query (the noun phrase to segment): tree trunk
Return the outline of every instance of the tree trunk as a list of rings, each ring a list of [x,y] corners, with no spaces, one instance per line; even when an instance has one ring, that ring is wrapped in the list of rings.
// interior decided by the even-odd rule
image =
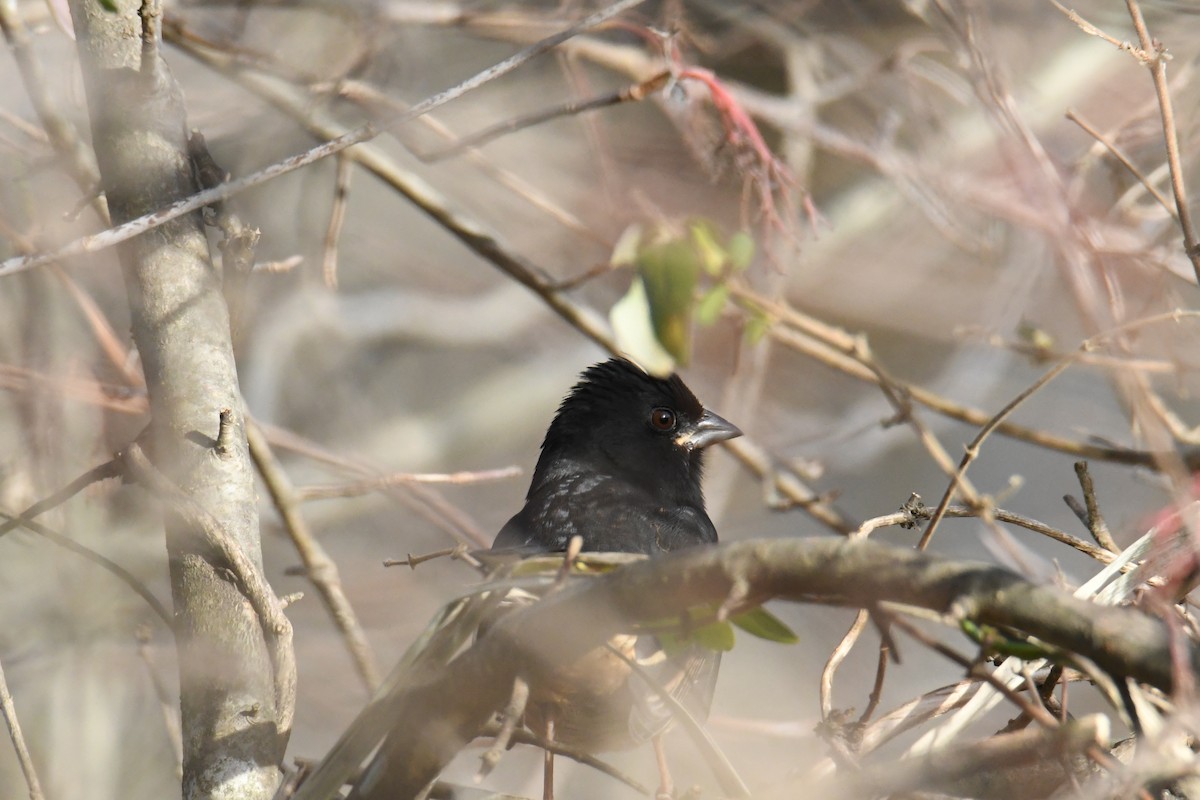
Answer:
[[[151,230],[119,247],[131,312],[132,334],[143,364],[152,418],[147,448],[156,466],[218,522],[224,534],[261,569],[258,517],[252,469],[246,446],[243,414],[220,275],[211,260],[200,214],[193,213]],[[278,768],[290,729],[291,700],[278,690],[262,625],[222,562],[194,528],[168,507],[165,522],[180,669],[185,798],[270,798],[278,781]],[[120,0],[113,12],[97,0],[70,1],[90,113],[94,145],[112,220],[118,224],[165,206],[198,190],[188,156],[186,116],[181,92],[158,53],[159,8]],[[214,447],[221,409],[232,409],[232,446],[219,453]]]

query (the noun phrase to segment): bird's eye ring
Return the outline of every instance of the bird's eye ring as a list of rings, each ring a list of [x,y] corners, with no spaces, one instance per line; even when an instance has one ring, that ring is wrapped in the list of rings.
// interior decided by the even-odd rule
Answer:
[[[668,408],[664,407],[657,407],[652,410],[650,416],[650,423],[653,428],[660,431],[670,431],[674,429],[677,422],[677,418],[675,412]]]

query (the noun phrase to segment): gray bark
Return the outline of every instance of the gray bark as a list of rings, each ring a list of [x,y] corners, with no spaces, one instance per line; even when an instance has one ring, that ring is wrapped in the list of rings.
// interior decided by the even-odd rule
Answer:
[[[193,213],[163,225],[119,247],[131,311],[132,333],[143,364],[152,416],[147,449],[159,469],[218,521],[224,534],[261,570],[257,505],[221,279],[211,260],[200,214]],[[166,532],[179,654],[184,758],[183,798],[269,798],[278,782],[278,768],[290,729],[290,698],[280,704],[261,623],[215,552],[182,516],[167,510]],[[98,0],[71,0],[71,8],[89,106],[94,146],[114,224],[157,210],[197,190],[188,156],[186,118],[181,92],[157,52],[157,43],[144,44],[138,4],[122,0],[116,12],[105,10]],[[233,409],[233,446],[219,455],[213,447],[222,408]]]

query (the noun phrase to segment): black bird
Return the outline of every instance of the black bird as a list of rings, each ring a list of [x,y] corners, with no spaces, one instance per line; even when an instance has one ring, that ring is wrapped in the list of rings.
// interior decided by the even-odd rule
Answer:
[[[656,554],[717,541],[717,532],[705,510],[701,484],[704,449],[710,445],[742,435],[737,427],[704,408],[678,376],[657,379],[627,360],[612,359],[589,368],[563,401],[545,436],[524,507],[500,530],[492,549],[531,552],[564,552],[573,537],[581,537],[583,551]],[[665,658],[654,636],[625,637],[591,653],[551,682],[532,686],[525,721],[533,731],[568,745],[595,752],[627,748],[654,738],[655,746],[673,718],[669,706],[612,649],[647,666],[644,670],[700,721],[707,717],[719,665],[719,653],[693,644]],[[552,762],[547,754],[546,794],[552,794]],[[663,789],[669,793],[669,781],[664,768]]]

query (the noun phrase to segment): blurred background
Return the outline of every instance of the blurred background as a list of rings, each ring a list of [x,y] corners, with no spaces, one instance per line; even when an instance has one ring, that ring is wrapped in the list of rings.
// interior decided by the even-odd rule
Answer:
[[[711,455],[706,495],[722,539],[835,536],[830,514],[849,525],[898,510],[914,491],[934,506],[949,478],[859,361],[799,342],[859,341],[882,372],[921,392],[912,414],[956,464],[980,425],[1087,338],[1106,333],[1091,351],[1013,412],[1012,421],[1066,444],[1050,447],[997,432],[986,441],[968,477],[1001,507],[1091,540],[1061,497],[1080,493],[1071,448],[1185,449],[1197,414],[1197,320],[1151,318],[1194,306],[1196,279],[1174,214],[1112,154],[1115,147],[1170,201],[1160,113],[1148,71],[1127,52],[1085,31],[1053,4],[920,0],[686,0],[648,3],[421,118],[390,129],[350,157],[327,159],[237,197],[237,211],[262,233],[256,272],[230,298],[243,395],[298,487],[340,485],[374,475],[508,471],[446,483],[393,480],[385,490],[306,501],[302,514],[332,558],[385,673],[443,603],[472,585],[477,575],[455,560],[384,569],[382,560],[487,542],[521,504],[545,426],[578,372],[608,354],[547,304],[555,296],[603,326],[634,272],[609,262],[627,229],[678,231],[701,219],[725,237],[745,231],[756,253],[746,270],[700,281],[732,287],[729,299],[695,329],[690,362],[679,370],[704,403],[740,426],[762,459],[755,470],[723,451]],[[189,2],[165,4],[165,56],[219,165],[239,177],[444,90],[599,7],[587,2]],[[0,538],[0,658],[49,797],[177,797],[172,738],[175,671],[169,631],[111,571],[21,529]],[[48,495],[129,442],[146,423],[120,268],[111,250],[1,279],[0,338],[0,508],[13,513]],[[20,59],[36,61],[43,101],[86,142],[90,134],[70,25],[58,3],[4,0],[6,49],[0,63],[0,256],[47,248],[103,227],[47,141]],[[725,659],[709,729],[752,788],[774,787],[826,757],[817,687],[822,666],[854,617],[848,610],[773,606],[802,638],[790,647],[744,637]],[[289,757],[320,757],[369,696],[265,493],[261,491],[266,574],[278,593],[307,592],[291,607],[301,684]],[[40,518],[49,527],[121,565],[168,606],[170,594],[158,512],[142,492],[108,481]],[[1100,566],[1075,550],[1016,527],[1003,542],[976,519],[950,519],[938,530],[934,552],[1024,568],[1037,580],[1079,584]],[[1193,3],[1143,0],[1146,25],[1171,54],[1168,70],[1185,177],[1195,184],[1200,16]],[[1092,458],[1098,501],[1119,546],[1134,540],[1174,495],[1152,458],[1139,466]],[[887,675],[880,711],[960,678],[961,669],[911,644]],[[640,85],[669,73],[645,98],[531,123],[463,153],[430,160],[461,136]],[[875,677],[878,635],[870,628],[837,675],[834,706],[862,710]],[[532,797],[540,791],[540,754],[516,748],[484,785]],[[1079,0],[1077,14],[1119,41],[1137,41],[1124,2]],[[635,796],[608,777],[563,765],[562,797]],[[669,742],[678,783],[712,788],[713,779],[684,736]],[[777,488],[780,475],[804,481],[830,513],[816,519]],[[27,796],[10,749],[0,747],[0,799]],[[499,260],[463,244],[446,226],[490,231]],[[650,751],[615,755],[614,763],[653,784]],[[752,119],[777,161],[764,160],[748,128],[718,102],[725,97]],[[458,758],[447,777],[469,783],[480,749]],[[800,336],[782,306],[830,328]],[[911,546],[920,533],[890,527],[872,535]],[[515,281],[503,258],[529,269],[541,292]],[[436,220],[402,192],[445,210]]]

